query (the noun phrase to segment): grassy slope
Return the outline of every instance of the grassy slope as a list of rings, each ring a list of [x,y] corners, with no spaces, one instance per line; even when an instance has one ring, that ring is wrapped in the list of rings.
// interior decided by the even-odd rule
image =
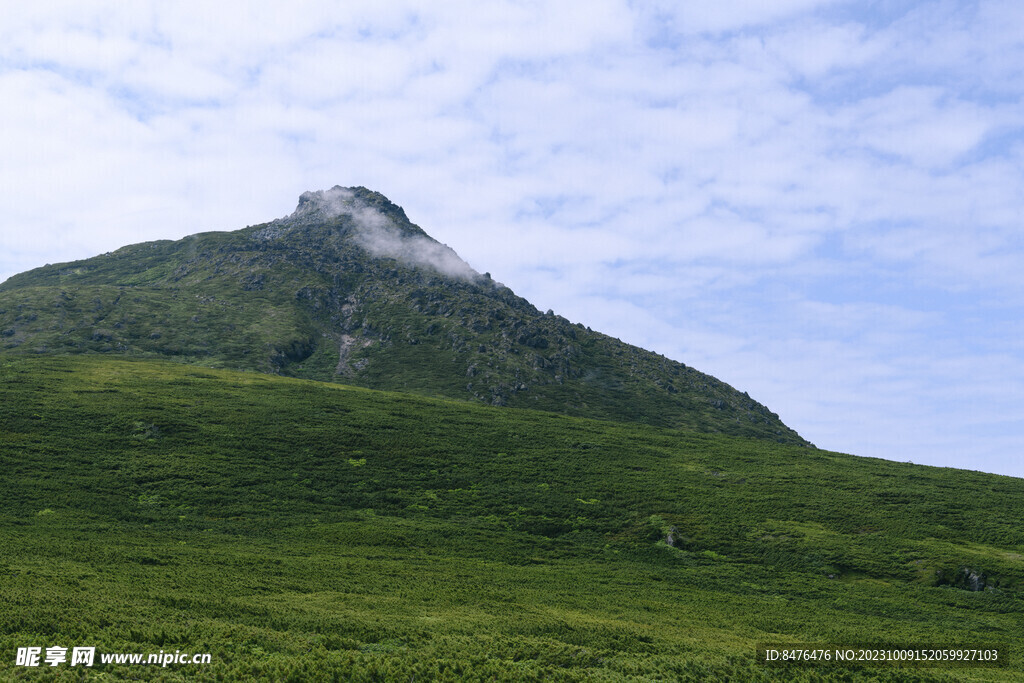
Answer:
[[[81,357],[0,357],[0,604],[0,677],[41,671],[11,668],[14,649],[29,645],[97,645],[101,651],[212,651],[214,663],[206,668],[108,668],[113,676],[265,678],[281,680],[497,679],[640,680],[773,679],[783,674],[752,663],[755,642],[985,643],[1015,641],[1020,631],[1024,577],[1024,480],[874,460],[752,440],[488,407],[256,374],[162,363]],[[852,680],[1016,680],[1024,670],[1018,658],[1009,670],[852,670]],[[962,566],[983,572],[994,589],[975,593],[956,587]],[[785,675],[823,681],[834,670],[819,668]],[[676,548],[661,540],[671,531]]]

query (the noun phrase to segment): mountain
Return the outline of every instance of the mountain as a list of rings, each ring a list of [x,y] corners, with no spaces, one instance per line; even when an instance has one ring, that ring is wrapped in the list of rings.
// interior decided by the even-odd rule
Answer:
[[[232,232],[203,232],[180,240],[142,243],[81,261],[45,266],[12,277],[0,285],[0,351],[11,353],[96,353],[168,359],[205,366],[241,369],[382,389],[461,399],[492,405],[535,408],[566,414],[768,439],[783,443],[809,445],[765,406],[709,375],[538,309],[508,288],[477,271],[410,221],[401,207],[365,187],[333,189],[302,194],[296,210],[287,217]]]
[[[29,271],[0,284],[0,605],[0,680],[91,676],[67,663],[28,665],[29,648],[54,661],[78,647],[96,647],[95,675],[105,680],[432,681],[1020,681],[1024,673],[1018,639],[1024,606],[1024,479],[864,458],[812,449],[759,404],[708,375],[538,310],[430,238],[383,196],[361,188],[305,193],[292,216],[241,230],[131,246],[96,258]],[[764,662],[761,643],[806,652],[953,654],[954,661]],[[209,656],[208,662],[140,666],[126,657],[171,656]]]

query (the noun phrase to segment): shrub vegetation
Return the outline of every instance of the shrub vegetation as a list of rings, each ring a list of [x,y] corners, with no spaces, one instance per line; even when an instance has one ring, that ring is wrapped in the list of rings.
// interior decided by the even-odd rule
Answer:
[[[103,652],[211,652],[209,666],[96,666],[95,679],[344,681],[471,680],[842,680],[846,681],[1021,680],[1024,670],[1017,651],[999,668],[823,667],[774,670],[753,661],[756,643],[1018,644],[1024,581],[1024,481],[1008,477],[861,458],[769,441],[464,403],[255,373],[113,357],[0,355],[0,678],[44,679],[52,671],[13,666],[18,646],[94,646]],[[86,680],[83,672],[63,666],[65,680]]]

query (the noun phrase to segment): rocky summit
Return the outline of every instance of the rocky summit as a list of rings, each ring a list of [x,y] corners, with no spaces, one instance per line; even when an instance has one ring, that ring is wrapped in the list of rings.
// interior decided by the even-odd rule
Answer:
[[[295,211],[286,217],[236,231],[199,233],[180,240],[147,242],[76,262],[50,265],[20,274],[0,284],[0,352],[11,354],[104,354],[167,359],[204,366],[241,369],[507,406],[541,409],[571,415],[768,439],[810,446],[765,406],[709,375],[538,309],[507,287],[474,270],[450,248],[434,240],[382,194],[360,187],[302,193]]]

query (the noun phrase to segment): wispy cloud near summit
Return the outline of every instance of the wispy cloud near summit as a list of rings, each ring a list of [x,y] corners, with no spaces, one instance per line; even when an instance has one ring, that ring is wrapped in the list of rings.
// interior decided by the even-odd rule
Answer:
[[[394,259],[411,266],[432,269],[448,277],[474,282],[481,278],[480,274],[459,257],[455,251],[408,225],[400,225],[395,218],[362,200],[353,189],[336,186],[328,190],[309,191],[301,194],[297,210],[288,218],[293,219],[332,219],[347,215],[352,221],[352,239],[373,256]]]

